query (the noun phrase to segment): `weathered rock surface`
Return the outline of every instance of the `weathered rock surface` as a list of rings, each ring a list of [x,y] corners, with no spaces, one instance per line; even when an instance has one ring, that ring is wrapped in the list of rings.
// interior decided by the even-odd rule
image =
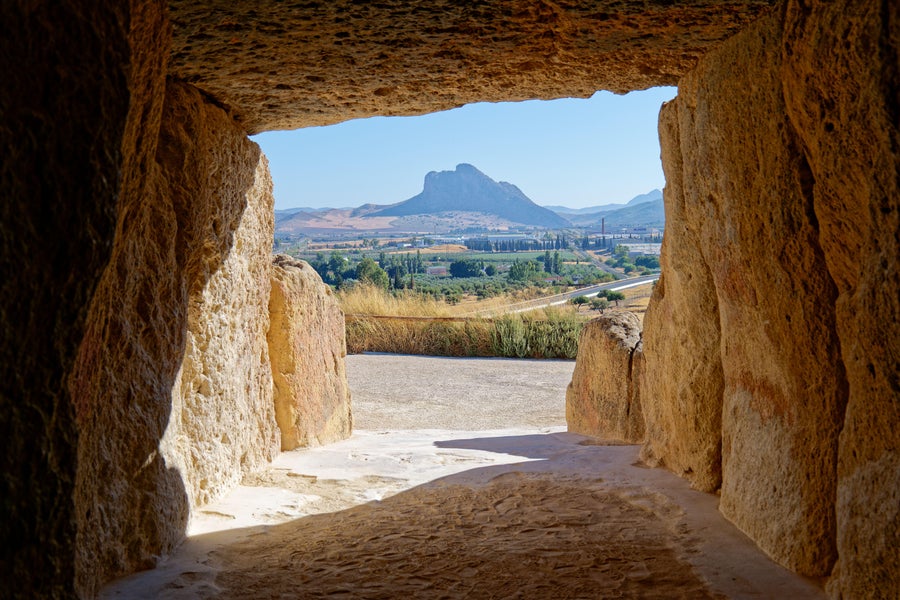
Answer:
[[[837,444],[846,390],[833,312],[835,289],[824,262],[809,187],[811,183],[808,167],[787,122],[780,80],[780,23],[778,18],[764,18],[702,60],[697,69],[680,82],[679,97],[665,107],[678,130],[678,139],[663,136],[667,155],[679,151],[688,222],[699,224],[697,263],[705,262],[717,294],[723,383],[722,408],[722,482],[720,510],[779,562],[805,575],[827,575],[836,557],[834,507]],[[689,301],[684,311],[696,311]],[[710,139],[710,126],[719,134]]]
[[[271,322],[268,334],[268,343],[274,381],[274,398],[275,414],[281,434],[281,450],[290,450],[303,446],[320,445],[349,437],[352,429],[350,395],[345,368],[346,346],[344,316],[330,289],[306,262],[283,255],[276,255],[273,261],[271,291],[268,304]]]
[[[203,3],[169,0],[174,27],[172,73],[209,93],[230,109],[249,132],[325,124],[375,115],[419,114],[452,108],[470,102],[589,96],[601,89],[623,92],[659,85],[673,85],[707,52],[767,10],[774,0],[731,0],[712,3],[705,0],[648,3],[644,0],[579,0],[563,3],[499,0],[474,3],[387,0],[372,4],[350,0],[298,3],[211,0]]]
[[[685,215],[668,215],[663,279],[644,323],[650,381],[666,371],[675,379],[670,386],[716,387],[715,376],[699,378],[695,370],[682,370],[670,316],[680,312],[693,322],[719,319],[722,392],[722,511],[778,561],[806,575],[828,575],[838,559],[828,588],[835,597],[888,597],[900,589],[897,548],[900,487],[898,376],[900,369],[900,274],[900,218],[898,174],[898,9],[879,10],[870,3],[849,2],[804,6],[790,0],[783,11],[759,21],[709,55],[679,84],[679,97],[664,108],[661,118],[663,155],[672,187],[666,189],[667,207],[684,201]],[[718,314],[706,314],[687,297],[671,298],[669,281],[710,273]],[[659,397],[662,408],[647,406],[648,422],[663,423],[663,435],[678,438],[678,427],[651,416],[671,409],[675,396]],[[692,251],[697,259],[675,272],[671,258]],[[664,449],[651,423],[647,453]]]
[[[181,473],[191,507],[206,504],[237,484],[243,476],[271,461],[278,454],[279,444],[274,410],[272,374],[266,337],[269,326],[270,255],[274,223],[272,183],[265,157],[257,152],[257,165],[244,164],[233,175],[242,181],[251,169],[250,187],[240,196],[236,189],[218,209],[226,219],[236,210],[240,217],[231,234],[231,248],[214,271],[210,271],[205,285],[191,295],[185,353],[172,395],[172,412],[160,448],[163,459]],[[212,186],[211,202],[217,189]]]
[[[687,201],[680,138],[674,107],[664,106],[660,116],[660,135],[663,140],[662,155],[666,178],[664,198],[667,221],[660,260],[662,271],[645,315],[643,337],[645,367],[641,374],[642,404],[647,434],[641,457],[650,466],[663,466],[688,479],[695,489],[711,492],[721,487],[721,418],[723,387],[717,293],[700,242],[700,226],[710,215],[698,214],[697,207]]]
[[[635,443],[643,442],[645,431],[639,382],[635,377],[635,364],[641,365],[641,321],[631,312],[611,312],[586,323],[581,335],[575,369],[566,393],[566,421],[570,432]]]
[[[212,397],[194,385],[228,361],[193,359],[208,340],[215,352],[226,352],[224,339],[212,342],[216,314],[210,309],[231,285],[214,277],[236,251],[248,191],[257,184],[258,151],[243,135],[250,130],[322,124],[373,114],[417,114],[480,100],[588,95],[598,88],[620,90],[680,81],[681,97],[662,116],[664,153],[672,185],[665,202],[683,211],[682,221],[670,221],[663,277],[646,322],[646,376],[655,404],[645,404],[650,440],[644,454],[692,478],[696,487],[715,489],[721,471],[722,509],[773,556],[793,569],[825,575],[837,558],[827,589],[835,597],[893,597],[900,588],[900,34],[897,2],[867,0],[790,1],[705,58],[691,75],[698,59],[765,11],[770,2],[171,3],[176,67],[167,72],[165,5],[67,0],[50,9],[20,0],[0,5],[0,67],[7,80],[0,92],[3,525],[2,596],[90,595],[98,582],[150,564],[179,540],[192,502],[202,493],[202,452],[176,466],[159,452],[164,431],[191,426],[194,405],[176,418],[171,413],[174,401]],[[264,386],[263,345],[236,341],[235,357],[261,352],[245,370],[251,386]],[[249,265],[223,267],[244,282],[269,280]],[[222,325],[226,336],[255,333]]]
[[[62,598],[73,594],[76,531],[72,498],[75,486],[77,434],[71,395],[65,383],[72,370],[85,326],[87,307],[109,258],[116,217],[116,201],[124,181],[139,176],[123,159],[131,150],[140,156],[149,146],[133,136],[147,102],[146,89],[154,85],[154,66],[162,60],[161,48],[139,36],[129,39],[129,25],[143,17],[131,15],[127,2],[103,0],[90,3],[64,2],[50,5],[16,0],[0,3],[0,72],[4,73],[0,94],[0,260],[0,431],[5,446],[0,461],[0,503],[0,598]],[[143,52],[142,59],[128,65],[129,45]],[[146,7],[159,16],[159,7]]]
[[[261,152],[222,110],[205,102],[196,89],[160,77],[149,91],[144,123],[134,126],[144,152],[133,155],[135,179],[123,184],[113,256],[96,291],[70,386],[80,433],[75,501],[78,530],[77,573],[79,589],[88,596],[102,581],[152,564],[182,539],[191,505],[210,497],[203,489],[221,489],[222,477],[232,480],[275,449],[274,422],[268,435],[248,435],[259,421],[246,404],[249,398],[262,411],[261,395],[271,383],[260,370],[266,353],[267,300],[259,297],[269,287],[268,257],[260,258],[260,242],[268,250],[272,228],[270,213],[266,226],[258,223],[271,200],[262,201],[271,185],[260,164]],[[229,452],[215,452],[212,440],[228,441]],[[242,310],[241,300],[258,304]],[[242,316],[264,322],[241,323]],[[249,226],[255,231],[249,238],[242,231]],[[257,203],[256,214],[247,206]]]
[[[792,0],[787,6],[783,52],[785,104],[810,169],[813,184],[810,194],[826,264],[837,288],[836,321],[848,392],[838,449],[836,506],[838,567],[829,583],[830,596],[848,598],[888,598],[900,593],[900,449],[900,215],[900,4],[894,2],[875,3],[858,0],[834,3],[814,3],[810,8]]]

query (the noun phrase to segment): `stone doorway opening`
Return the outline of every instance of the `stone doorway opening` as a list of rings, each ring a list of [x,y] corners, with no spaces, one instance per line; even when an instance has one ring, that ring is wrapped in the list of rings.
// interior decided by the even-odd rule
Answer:
[[[715,497],[689,490],[685,482],[666,472],[641,468],[635,446],[605,443],[565,432],[565,391],[574,363],[555,361],[458,360],[417,357],[353,356],[348,358],[357,430],[353,438],[330,446],[284,453],[267,469],[245,477],[243,484],[220,500],[196,510],[184,546],[154,570],[108,585],[101,597],[234,597],[287,595],[392,598],[405,593],[418,597],[583,597],[604,596],[645,597],[741,597],[785,592],[797,598],[819,598],[817,587],[773,565],[715,511]]]
[[[685,239],[683,265],[672,264],[665,297],[688,318],[683,327],[660,323],[658,372],[687,374],[669,388],[709,391],[684,420],[669,420],[656,439],[668,467],[696,480],[701,470],[715,486],[720,461],[724,511],[782,565],[828,580],[831,596],[860,597],[897,590],[896,524],[898,316],[897,221],[897,17],[895,4],[750,0],[648,4],[615,2],[430,3],[228,3],[74,3],[62,11],[10,4],[9,77],[5,172],[13,174],[5,218],[8,256],[5,412],[12,432],[7,484],[11,539],[4,562],[19,594],[90,596],[101,583],[152,563],[180,542],[189,499],[182,484],[205,482],[185,459],[181,482],[158,454],[160,440],[175,403],[175,375],[198,322],[196,310],[212,286],[232,300],[250,289],[265,303],[268,246],[254,264],[260,279],[208,278],[227,257],[248,198],[266,186],[246,134],[276,128],[330,123],[355,116],[436,111],[465,101],[546,97],[678,83],[685,100],[669,111],[666,133],[673,163],[685,175],[679,200],[709,228]],[[698,431],[694,415],[714,415],[705,437],[722,441],[722,460],[680,452]],[[248,336],[209,335],[249,350]],[[230,377],[239,398],[250,377]],[[699,344],[670,334],[690,330]],[[224,436],[231,450],[243,460],[243,449]]]

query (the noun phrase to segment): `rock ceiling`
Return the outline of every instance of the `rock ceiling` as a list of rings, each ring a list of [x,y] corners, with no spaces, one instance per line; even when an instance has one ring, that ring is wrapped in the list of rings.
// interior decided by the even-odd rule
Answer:
[[[694,65],[700,56],[767,10],[775,0],[561,0],[382,1],[353,0],[291,1],[229,0],[169,0],[174,33],[170,72],[206,92],[215,102],[227,108],[249,133],[327,124],[374,115],[411,115],[443,110],[476,101],[511,101],[537,98],[586,97],[601,89],[621,93],[661,85],[673,85]]]

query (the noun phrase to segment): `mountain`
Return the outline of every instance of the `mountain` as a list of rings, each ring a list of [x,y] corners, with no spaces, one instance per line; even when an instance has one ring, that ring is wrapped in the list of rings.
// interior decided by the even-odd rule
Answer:
[[[621,208],[627,205],[619,203],[613,203],[602,205],[576,209],[555,205],[547,205],[546,208],[555,212],[563,216],[568,215],[576,215],[589,214],[614,210]]]
[[[519,224],[553,228],[568,227],[569,221],[549,209],[537,205],[515,186],[506,182],[496,182],[470,164],[458,164],[455,171],[429,172],[425,177],[423,191],[410,199],[368,214],[371,217],[401,217],[415,215],[431,215],[450,212],[469,212],[493,215]]]
[[[607,225],[620,226],[644,226],[663,225],[665,221],[665,213],[662,197],[657,199],[653,199],[634,204],[630,203],[626,207],[607,213],[603,216]]]
[[[626,207],[652,201],[662,199],[662,193],[660,189],[655,189],[645,194],[641,194],[633,198],[626,203],[613,203],[602,205],[575,209],[563,206],[554,205],[544,207],[563,216],[572,215],[592,215],[596,213],[606,213]]]
[[[274,210],[275,225],[290,220],[303,220],[313,218],[314,213],[313,209],[303,208],[297,208],[280,210]]]
[[[588,214],[568,215],[569,219],[577,226],[594,226],[599,225],[603,219],[608,227],[632,226],[662,226],[665,222],[664,202],[661,197],[654,200],[653,199],[627,205],[614,210]]]
[[[317,209],[310,207],[293,207],[295,208],[279,209],[275,209],[273,213],[277,216],[288,216],[296,213],[301,212],[311,213],[321,209]]]
[[[639,195],[635,197],[628,201],[627,206],[631,206],[647,202],[657,201],[661,201],[663,197],[662,195],[662,191],[658,189],[655,189],[645,194]]]

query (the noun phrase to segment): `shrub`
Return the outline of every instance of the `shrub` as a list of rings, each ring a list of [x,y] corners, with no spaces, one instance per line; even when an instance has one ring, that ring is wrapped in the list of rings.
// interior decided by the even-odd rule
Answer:
[[[479,261],[469,260],[458,260],[452,262],[449,266],[449,272],[451,276],[455,278],[470,277],[476,277],[482,275],[482,265]]]
[[[601,312],[609,307],[609,300],[605,297],[596,297],[591,300],[590,304],[592,309],[601,311]]]
[[[651,269],[658,269],[660,266],[659,258],[655,256],[649,255],[642,255],[634,258],[634,264]]]
[[[619,291],[607,291],[606,298],[610,301],[615,301],[617,306],[619,301],[626,298],[624,293]]]
[[[541,273],[543,269],[539,262],[532,260],[522,261],[516,260],[510,267],[508,275],[509,279],[515,281],[525,281],[533,279]]]

